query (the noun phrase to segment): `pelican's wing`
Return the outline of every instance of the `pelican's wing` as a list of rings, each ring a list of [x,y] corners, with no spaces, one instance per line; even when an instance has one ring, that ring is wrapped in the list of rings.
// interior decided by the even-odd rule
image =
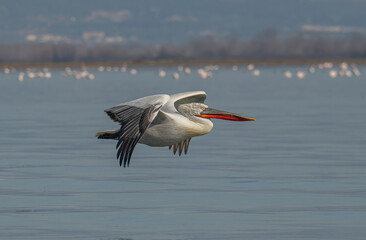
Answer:
[[[178,112],[177,108],[180,104],[193,103],[204,103],[205,100],[207,95],[204,91],[193,91],[189,92],[180,93],[172,95],[171,94],[169,101],[165,104],[161,110],[165,112],[169,112],[171,113]]]
[[[142,98],[129,102],[123,103],[109,109],[104,110],[111,118],[113,120],[120,123],[121,126],[118,137],[118,142],[116,146],[117,150],[117,159],[119,159],[120,167],[123,161],[124,167],[129,166],[131,156],[136,145],[144,133],[156,116],[163,105],[167,103],[169,99],[169,95],[155,95]]]

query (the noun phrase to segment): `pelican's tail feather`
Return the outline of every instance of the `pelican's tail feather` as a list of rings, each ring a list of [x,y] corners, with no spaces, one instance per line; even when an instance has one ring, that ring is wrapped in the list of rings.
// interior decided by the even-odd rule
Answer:
[[[118,130],[107,130],[99,132],[96,133],[96,137],[99,139],[113,139],[117,140],[118,138],[120,129],[116,129]]]

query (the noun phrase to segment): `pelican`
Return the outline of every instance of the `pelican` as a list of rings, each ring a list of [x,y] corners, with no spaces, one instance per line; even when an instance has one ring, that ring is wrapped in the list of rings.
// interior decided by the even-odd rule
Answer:
[[[96,133],[96,137],[100,139],[114,139],[118,141],[116,147],[120,166],[129,166],[131,157],[135,147],[139,143],[145,144],[154,147],[160,147],[169,146],[169,149],[173,148],[174,155],[179,150],[179,157],[182,153],[183,149],[185,154],[187,154],[189,144],[192,137],[200,136],[209,133],[214,125],[210,119],[213,118],[235,121],[255,121],[255,119],[211,108],[204,104],[207,94],[203,91],[193,91],[170,95],[162,94],[144,97],[129,102],[123,103],[105,110],[105,111],[113,121],[120,123],[121,127],[116,130],[107,130]]]

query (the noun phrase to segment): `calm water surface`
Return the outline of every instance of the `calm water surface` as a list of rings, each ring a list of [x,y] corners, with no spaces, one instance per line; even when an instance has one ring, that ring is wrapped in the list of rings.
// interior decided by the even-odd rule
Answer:
[[[281,76],[284,69],[294,71],[299,67],[260,68],[262,74],[256,78],[251,73],[222,68],[214,73],[213,79],[200,79],[196,73],[173,81],[171,75],[176,69],[167,69],[167,78],[158,78],[156,68],[139,68],[135,76],[125,73],[92,71],[96,78],[91,80],[62,77],[59,70],[52,70],[52,79],[25,79],[23,83],[18,82],[15,75],[0,74],[0,239],[218,239],[366,239],[366,68],[360,67],[361,77],[331,79],[326,72],[317,72],[302,79],[286,79]],[[95,132],[117,127],[102,110],[120,103],[151,94],[181,92],[204,89],[208,95],[206,104],[215,108],[235,112],[256,118],[257,122],[234,122],[214,120],[214,129],[210,134],[192,139],[188,156],[177,157],[167,148],[156,148],[140,145],[136,148],[129,168],[120,168],[115,157],[115,141],[94,139]]]

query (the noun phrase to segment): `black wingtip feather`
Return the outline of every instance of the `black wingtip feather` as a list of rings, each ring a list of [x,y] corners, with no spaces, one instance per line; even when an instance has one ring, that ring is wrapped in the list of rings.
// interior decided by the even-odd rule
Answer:
[[[131,106],[118,106],[104,111],[114,120],[120,122],[121,126],[118,137],[118,141],[116,145],[117,153],[117,158],[121,167],[123,165],[124,168],[129,167],[130,161],[135,147],[142,136],[151,123],[150,117],[154,109],[156,109],[156,106],[151,106],[145,109],[140,108]],[[162,106],[160,104],[159,108]]]
[[[141,136],[135,139],[134,140],[131,147],[129,152],[125,154],[128,154],[127,158],[128,162],[127,161],[127,166],[129,166],[133,151],[134,151],[135,147],[136,146],[138,142],[141,137]]]

